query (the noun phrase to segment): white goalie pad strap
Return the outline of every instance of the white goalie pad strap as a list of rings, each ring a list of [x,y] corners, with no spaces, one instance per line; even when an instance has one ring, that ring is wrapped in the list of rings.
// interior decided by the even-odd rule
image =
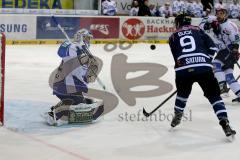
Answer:
[[[77,105],[71,105],[69,109],[72,110],[74,110],[76,112],[84,112],[89,111],[98,107],[102,105],[103,105],[103,101],[97,101],[90,104],[82,103],[81,103]]]

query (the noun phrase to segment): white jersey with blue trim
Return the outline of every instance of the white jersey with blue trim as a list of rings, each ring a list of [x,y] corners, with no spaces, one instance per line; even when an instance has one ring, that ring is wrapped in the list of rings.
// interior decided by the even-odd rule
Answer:
[[[140,7],[135,7],[131,8],[131,10],[129,12],[129,16],[138,16],[139,8]]]
[[[68,60],[76,57],[80,55],[84,52],[84,51],[82,46],[84,46],[80,44],[75,42],[70,42],[66,41],[62,43],[58,50],[58,54],[62,59],[64,62],[68,61]]]
[[[192,6],[193,4],[193,10],[195,17],[199,17],[199,18],[203,16],[203,5],[200,3],[193,2]]]
[[[102,10],[104,15],[114,16],[116,14],[117,10],[116,2],[111,0],[112,1],[104,0],[106,1],[102,2]]]
[[[191,3],[187,2],[186,4],[185,2],[186,8],[186,10],[189,15],[194,15],[194,7],[193,3]]]
[[[220,50],[223,49],[225,49],[228,45],[238,43],[240,39],[239,36],[239,31],[238,27],[235,23],[228,19],[225,22],[220,24],[220,33],[219,35],[215,35],[214,37],[217,41],[216,45],[217,45]]]
[[[234,5],[236,4],[230,4],[228,9],[229,13],[229,15],[233,18],[238,18],[240,15],[240,5],[238,4]]]
[[[186,12],[187,8],[187,6],[184,1],[180,0],[180,1],[177,0],[173,2],[172,10],[173,14],[179,14],[185,12]]]
[[[62,60],[64,63],[74,58],[80,57],[84,52],[83,45],[82,45],[78,43],[74,43],[76,42],[71,43],[67,41],[64,41],[59,48],[58,53],[58,54],[62,59]],[[88,67],[84,65],[78,65],[80,66],[76,68],[68,74],[65,78],[65,84],[68,86],[75,86],[74,77],[75,77],[83,83],[86,84],[86,83],[84,80],[84,76],[86,75]]]

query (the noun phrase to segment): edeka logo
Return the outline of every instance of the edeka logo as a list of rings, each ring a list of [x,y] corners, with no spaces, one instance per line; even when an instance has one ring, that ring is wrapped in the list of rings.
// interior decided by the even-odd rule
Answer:
[[[119,38],[119,18],[104,18],[96,17],[98,18],[90,17],[81,17],[80,20],[80,28],[86,28],[90,30],[92,32],[94,39],[114,39]]]
[[[27,24],[0,24],[0,32],[15,33],[26,33],[27,31]]]
[[[0,8],[19,8],[36,9],[73,9],[73,0],[3,0],[1,1],[0,2]]]
[[[145,27],[144,23],[140,20],[138,19],[132,18],[127,20],[123,23],[122,28],[122,32],[125,37],[131,40],[138,39],[142,37],[145,31]]]

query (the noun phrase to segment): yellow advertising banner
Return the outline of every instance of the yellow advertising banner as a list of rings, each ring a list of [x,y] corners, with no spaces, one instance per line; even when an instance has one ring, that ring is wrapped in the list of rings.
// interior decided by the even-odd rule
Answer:
[[[0,0],[0,8],[18,8],[35,9],[73,9],[74,7],[74,0]]]

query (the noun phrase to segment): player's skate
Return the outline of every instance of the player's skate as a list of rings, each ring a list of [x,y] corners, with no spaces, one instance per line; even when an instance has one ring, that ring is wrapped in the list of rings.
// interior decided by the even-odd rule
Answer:
[[[225,98],[229,97],[228,90],[226,82],[221,83],[219,84],[221,97],[224,98]]]
[[[183,112],[175,112],[175,114],[172,120],[171,125],[172,128],[175,127],[181,123],[182,115],[183,117]]]
[[[234,99],[231,101],[234,103],[240,103],[240,97],[238,97]]]
[[[232,141],[233,140],[236,133],[236,131],[231,128],[229,124],[229,121],[227,119],[223,119],[221,120],[220,120],[219,124],[221,125],[224,132],[228,139],[228,140]]]

